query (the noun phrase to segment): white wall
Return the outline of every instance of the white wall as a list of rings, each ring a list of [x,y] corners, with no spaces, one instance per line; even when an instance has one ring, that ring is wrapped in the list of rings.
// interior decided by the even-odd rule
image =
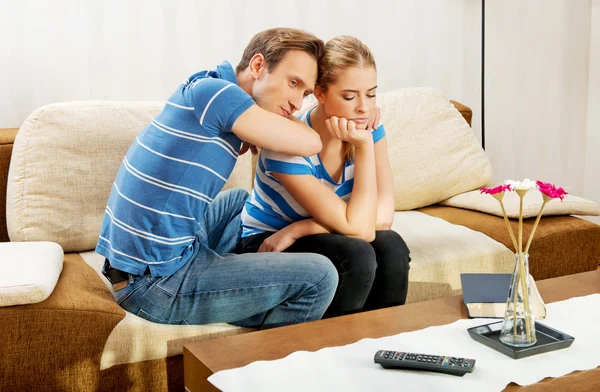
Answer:
[[[226,58],[236,65],[244,48],[253,34],[264,29],[283,25],[307,29],[325,40],[340,34],[356,35],[372,48],[378,63],[380,92],[410,86],[436,86],[449,97],[471,106],[475,112],[474,131],[480,135],[480,2],[472,0],[372,0],[368,2],[355,0],[218,0],[208,1],[180,0],[90,1],[64,0],[44,1],[22,0],[18,1],[0,0],[0,15],[9,15],[0,25],[0,37],[11,37],[0,41],[1,64],[0,87],[0,127],[18,127],[30,112],[47,103],[68,100],[165,100],[180,82],[190,74],[204,68],[213,67]]]
[[[590,2],[583,0],[506,0],[502,1],[486,1],[486,149],[492,161],[496,180],[530,178],[552,182],[562,186],[569,192],[579,195],[583,194],[586,141],[590,28]]]
[[[586,144],[584,186],[583,197],[593,200],[600,203],[600,0],[592,0],[591,5],[590,63],[589,68],[588,103]],[[600,217],[593,219],[600,224]]]
[[[128,1],[40,0],[0,0],[0,15],[5,16],[0,28],[0,127],[18,127],[33,110],[47,103],[70,100],[164,100],[181,80],[197,70],[215,65],[226,58],[235,65],[251,36],[262,29],[284,25],[306,29],[326,40],[338,34],[355,34],[371,47],[378,62],[380,92],[410,86],[435,86],[448,96],[469,105],[474,111],[474,133],[480,137],[480,96],[481,2],[477,0],[306,0],[132,0]],[[557,183],[571,192],[600,202],[600,139],[600,32],[599,0],[486,0],[486,146],[497,181],[528,177]]]

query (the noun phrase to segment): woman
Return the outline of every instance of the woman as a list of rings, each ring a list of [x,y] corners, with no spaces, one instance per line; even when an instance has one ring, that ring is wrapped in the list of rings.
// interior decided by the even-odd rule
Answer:
[[[242,213],[243,234],[238,252],[313,252],[327,256],[337,268],[340,276],[338,289],[324,317],[329,317],[402,304],[406,301],[410,257],[409,250],[400,235],[390,229],[394,215],[393,183],[384,128],[379,122],[379,111],[376,105],[377,75],[375,61],[368,47],[355,37],[339,36],[326,43],[325,53],[319,65],[319,78],[313,92],[319,104],[300,117],[320,135],[323,147],[320,153],[309,158],[296,157],[264,150],[260,154],[255,181],[255,188]],[[289,82],[292,89],[298,82],[292,78]]]

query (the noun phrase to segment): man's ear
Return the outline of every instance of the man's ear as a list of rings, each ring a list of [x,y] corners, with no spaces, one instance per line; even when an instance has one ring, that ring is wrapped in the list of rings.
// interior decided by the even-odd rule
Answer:
[[[325,103],[324,94],[325,94],[322,88],[318,84],[314,86],[314,91],[313,93],[317,100],[318,100],[319,104],[323,104]]]
[[[266,62],[264,56],[259,53],[254,55],[251,59],[249,63],[249,69],[251,74],[254,79],[259,79],[266,71]]]

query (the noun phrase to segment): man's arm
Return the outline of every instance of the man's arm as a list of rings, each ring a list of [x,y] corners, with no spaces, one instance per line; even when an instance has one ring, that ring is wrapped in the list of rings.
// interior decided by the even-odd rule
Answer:
[[[265,110],[261,108],[257,105],[253,105],[237,118],[233,125],[232,130],[240,139],[254,145],[274,151],[293,155],[306,157],[311,156],[317,153],[321,150],[322,146],[320,138],[318,134],[308,126],[300,121],[288,119]]]

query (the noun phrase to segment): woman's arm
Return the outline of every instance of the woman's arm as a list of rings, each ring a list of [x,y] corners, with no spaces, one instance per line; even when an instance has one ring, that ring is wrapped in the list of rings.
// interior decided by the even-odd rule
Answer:
[[[389,230],[392,225],[395,211],[394,198],[393,176],[391,168],[387,146],[387,138],[383,137],[374,146],[375,154],[377,185],[377,197],[378,195],[377,207],[376,230]]]
[[[286,189],[295,200],[320,224],[332,232],[336,232],[347,236],[360,238],[370,242],[375,238],[375,225],[377,213],[377,188],[374,145],[370,132],[356,130],[353,122],[339,119],[332,117],[327,125],[333,136],[346,141],[353,143],[355,147],[354,180],[353,190],[348,203],[341,199],[338,195],[312,175],[296,175],[277,173],[271,173]]]
[[[315,234],[331,233],[328,229],[321,225],[312,218],[295,222],[276,232],[266,239],[263,242],[257,252],[280,252],[286,249],[294,243],[300,238]]]
[[[393,177],[391,169],[387,147],[387,140],[385,136],[375,144],[375,156],[377,184],[377,195],[378,199],[377,206],[376,230],[389,230],[392,225],[394,217]],[[298,239],[306,236],[332,232],[325,227],[317,222],[314,218],[310,218],[293,223],[276,233],[264,241],[258,252],[275,252],[282,251],[293,244]]]

